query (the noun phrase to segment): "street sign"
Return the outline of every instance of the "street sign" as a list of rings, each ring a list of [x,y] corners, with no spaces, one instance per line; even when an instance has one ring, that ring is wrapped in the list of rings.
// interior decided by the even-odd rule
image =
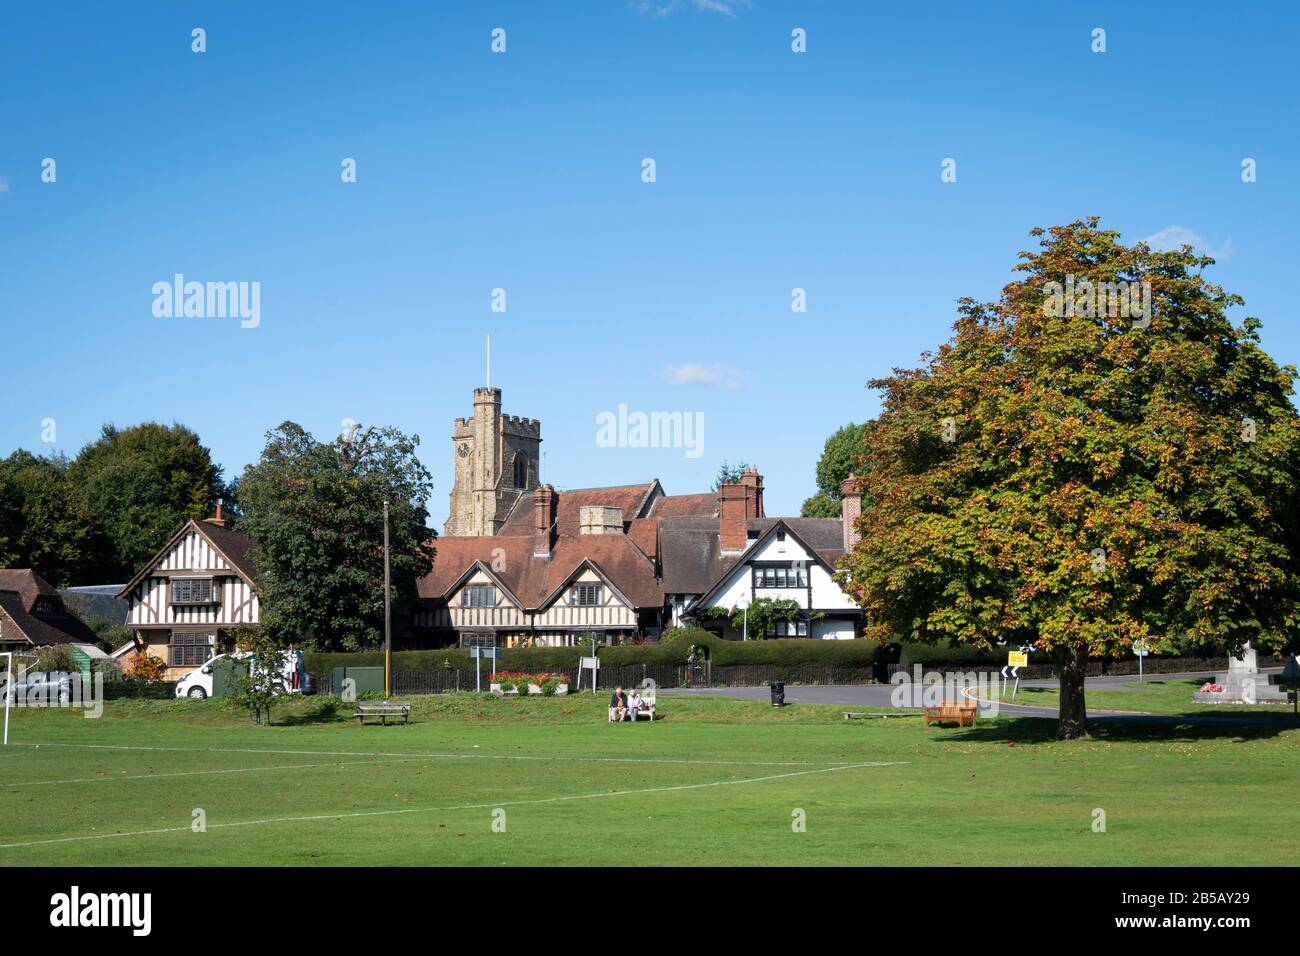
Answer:
[[[1028,666],[1028,652],[1009,652],[1008,657],[1008,666],[1015,668],[1024,667]]]
[[[1146,657],[1149,653],[1149,646],[1141,642],[1136,642],[1133,646],[1133,651],[1136,656],[1141,657]]]
[[[476,644],[470,647],[472,657],[475,661],[476,679],[476,692],[481,692],[481,686],[480,661],[485,658],[491,661],[492,665],[492,672],[495,673],[497,656],[497,650],[496,646],[486,647]]]

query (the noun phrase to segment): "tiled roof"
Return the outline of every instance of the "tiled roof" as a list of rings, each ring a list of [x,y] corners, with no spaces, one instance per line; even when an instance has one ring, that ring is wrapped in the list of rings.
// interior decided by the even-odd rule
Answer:
[[[662,594],[655,578],[653,562],[624,535],[573,535],[559,537],[550,559],[535,558],[533,536],[446,537],[437,539],[433,571],[419,581],[418,588],[421,599],[440,599],[477,559],[490,569],[526,608],[538,608],[587,560],[593,563],[611,584],[639,608],[656,608],[662,604]]]
[[[247,534],[236,529],[214,524],[209,521],[199,521],[195,523],[199,528],[227,558],[239,572],[252,582],[256,581],[256,565],[254,557],[255,540]]]
[[[0,607],[20,633],[34,646],[42,646],[67,643],[94,644],[98,639],[93,631],[82,621],[63,610],[56,613],[33,613],[29,611],[20,592],[9,589],[0,591]],[[6,626],[4,636],[7,643],[14,637]],[[57,598],[59,594],[55,590],[53,596]]]
[[[0,569],[0,590],[17,592],[21,596],[24,609],[30,612],[37,597],[42,596],[59,598],[59,592],[51,585],[31,569]]]
[[[655,517],[669,518],[687,516],[716,516],[718,511],[718,496],[715,491],[697,494],[666,496],[659,498],[651,514]]]
[[[625,522],[637,518],[646,499],[656,485],[654,481],[639,484],[598,488],[559,490],[555,492],[558,534],[563,535],[577,535],[580,521],[580,508],[586,506],[603,506],[621,508]],[[532,535],[535,523],[535,508],[534,493],[523,494],[499,532],[499,536]]]
[[[717,520],[697,517],[684,517],[662,520],[661,547],[662,585],[665,592],[671,594],[702,594],[715,585],[719,579],[734,567],[743,555],[721,555]],[[760,536],[779,522],[783,522],[825,562],[833,567],[843,553],[841,519],[828,518],[769,518],[748,519],[747,528]]]

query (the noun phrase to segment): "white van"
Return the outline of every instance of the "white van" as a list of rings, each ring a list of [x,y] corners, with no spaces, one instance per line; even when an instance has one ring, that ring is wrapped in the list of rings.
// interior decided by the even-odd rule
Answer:
[[[200,667],[179,679],[175,691],[175,696],[201,700],[213,696],[213,667],[225,658],[244,660],[252,657],[251,652],[237,652],[229,655],[223,654],[213,657]],[[275,685],[278,693],[295,694],[307,692],[308,676],[305,669],[305,658],[302,650],[286,650],[281,652],[284,660]]]

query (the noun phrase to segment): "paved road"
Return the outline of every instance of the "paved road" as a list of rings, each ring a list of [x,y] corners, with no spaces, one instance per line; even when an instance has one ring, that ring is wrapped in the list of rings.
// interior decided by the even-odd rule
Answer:
[[[840,705],[849,708],[893,708],[891,697],[895,686],[884,684],[871,685],[785,686],[785,700],[790,703],[802,703]],[[1220,715],[1211,713],[1192,715],[1156,715],[1125,711],[1101,711],[1090,709],[1088,715],[1089,721],[1103,721],[1210,726],[1236,725],[1278,727],[1279,723],[1288,724],[1274,716],[1233,712]],[[768,686],[750,687],[659,689],[660,694],[707,695],[766,701],[771,698]],[[1011,716],[1043,717],[1055,719],[1059,716],[1055,708],[1025,706],[1002,703],[999,712]],[[1113,690],[1129,690],[1118,685],[1137,680],[1135,675],[1088,678],[1086,688]],[[1212,679],[1214,674],[1190,673],[1153,675],[1147,679],[1177,679],[1197,677]],[[1059,683],[1055,678],[1022,682],[1022,686],[1057,687]]]

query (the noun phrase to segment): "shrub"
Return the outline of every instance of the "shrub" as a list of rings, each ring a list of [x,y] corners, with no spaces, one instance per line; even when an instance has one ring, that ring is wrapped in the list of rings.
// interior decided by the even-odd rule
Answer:
[[[65,671],[75,673],[79,672],[79,663],[66,643],[40,647],[36,653],[36,661],[34,669],[40,671]]]
[[[134,681],[152,682],[162,681],[166,674],[167,666],[164,661],[147,653],[143,650],[138,650],[123,658],[123,672]]]

